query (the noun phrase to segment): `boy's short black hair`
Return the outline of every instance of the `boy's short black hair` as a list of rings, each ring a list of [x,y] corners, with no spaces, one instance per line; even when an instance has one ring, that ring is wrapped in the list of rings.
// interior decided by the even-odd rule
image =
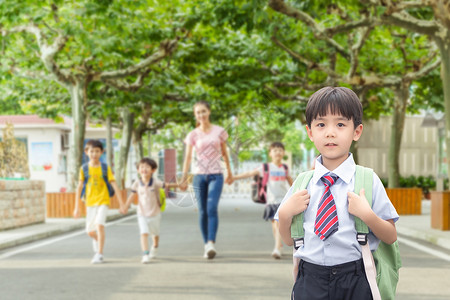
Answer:
[[[351,89],[343,87],[324,87],[313,94],[308,101],[305,114],[308,127],[311,128],[311,122],[319,116],[324,116],[329,112],[332,114],[337,114],[341,115],[349,120],[353,120],[355,128],[362,123],[363,110],[362,105],[358,97]]]
[[[156,161],[147,157],[143,158],[142,158],[137,165],[137,168],[139,168],[139,165],[144,164],[146,164],[150,166],[153,170],[156,169],[157,169],[157,165]]]
[[[89,140],[86,144],[85,149],[86,150],[89,148],[100,148],[102,152],[104,149],[104,147],[101,141],[92,139],[93,140]]]
[[[281,149],[285,150],[285,148],[283,144],[284,143],[278,142],[275,142],[271,143],[269,147],[269,151],[274,148],[283,148]]]

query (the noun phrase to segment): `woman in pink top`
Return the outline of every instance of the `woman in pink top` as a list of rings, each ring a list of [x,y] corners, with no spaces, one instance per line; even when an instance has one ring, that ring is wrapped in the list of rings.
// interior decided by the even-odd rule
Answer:
[[[224,159],[227,170],[227,178],[225,182],[231,184],[231,173],[228,155],[226,145],[228,134],[222,127],[211,124],[209,119],[211,111],[208,103],[204,101],[199,101],[194,106],[194,114],[197,121],[197,128],[190,132],[184,141],[187,146],[180,188],[184,191],[187,189],[187,177],[192,155],[192,149],[195,148],[196,152],[196,165],[194,173],[193,186],[199,209],[199,221],[201,230],[205,245],[204,258],[212,259],[217,254],[214,246],[218,225],[218,205],[223,185],[224,180],[222,172],[221,157]]]

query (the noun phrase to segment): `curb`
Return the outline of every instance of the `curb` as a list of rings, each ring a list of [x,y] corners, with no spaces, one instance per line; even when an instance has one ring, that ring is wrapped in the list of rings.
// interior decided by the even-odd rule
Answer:
[[[75,223],[59,224],[52,225],[47,223],[36,224],[39,225],[46,225],[46,224],[50,227],[56,227],[53,229],[49,229],[44,227],[30,234],[25,234],[21,237],[13,237],[9,239],[7,237],[4,241],[0,241],[0,250],[4,249],[19,246],[28,243],[43,239],[60,235],[81,229],[85,227],[85,223],[84,218]],[[120,213],[108,215],[107,218],[107,222],[113,221],[119,219],[135,214],[135,210],[131,210],[126,214],[120,214]]]
[[[417,239],[422,240],[443,248],[450,250],[450,240],[447,238],[440,237],[436,234],[432,233],[429,233],[422,231],[409,228],[401,227],[397,227],[397,233],[408,237]]]

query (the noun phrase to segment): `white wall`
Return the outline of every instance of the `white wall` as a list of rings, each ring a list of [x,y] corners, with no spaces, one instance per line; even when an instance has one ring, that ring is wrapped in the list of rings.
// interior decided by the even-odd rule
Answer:
[[[66,187],[66,174],[58,171],[60,167],[60,161],[62,152],[61,141],[61,136],[64,132],[64,129],[54,128],[21,128],[15,125],[14,132],[16,137],[27,138],[27,143],[28,159],[30,171],[30,179],[35,180],[44,180],[46,183],[46,192],[59,192],[62,187]],[[51,160],[48,162],[51,163],[51,169],[47,170],[37,170],[33,168],[33,160],[35,160],[36,152],[32,152],[37,149],[37,143],[44,143],[51,143]]]

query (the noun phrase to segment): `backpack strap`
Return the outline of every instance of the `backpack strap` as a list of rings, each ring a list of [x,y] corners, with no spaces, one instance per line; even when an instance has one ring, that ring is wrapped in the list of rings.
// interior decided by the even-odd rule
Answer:
[[[355,225],[357,233],[357,239],[361,247],[362,254],[365,271],[368,282],[371,289],[373,300],[381,300],[381,298],[376,279],[377,275],[376,267],[374,261],[370,248],[368,237],[369,230],[367,225],[359,218],[355,217]],[[364,188],[366,197],[370,207],[372,207],[373,177],[373,170],[371,169],[356,165],[355,182],[354,192],[359,195],[361,188]]]
[[[89,177],[89,165],[90,164],[86,163],[82,165],[82,169],[84,180],[82,190],[80,196],[80,198],[84,198],[86,191],[86,187]]]
[[[359,195],[361,188],[364,188],[366,198],[371,208],[372,206],[372,199],[373,177],[373,169],[363,167],[356,164],[355,181],[354,192]],[[367,243],[367,236],[369,232],[368,226],[359,218],[355,217],[355,225],[357,233],[357,239],[360,244],[363,245]]]
[[[288,175],[288,166],[286,164],[282,164],[283,168],[285,169],[286,175],[287,177]]]
[[[297,249],[304,244],[304,230],[303,226],[304,218],[304,212],[303,212],[293,217],[291,225],[291,237],[294,241],[294,248]],[[296,191],[306,189],[314,173],[314,170],[310,170],[305,172],[300,173],[293,184],[293,193],[298,192]]]
[[[153,177],[151,178],[152,184],[153,186],[154,184],[154,190],[156,197],[159,207],[161,207],[160,196],[160,189],[155,187],[157,186],[156,185],[154,179],[153,181]]]
[[[106,183],[110,182],[108,180],[108,165],[104,163],[101,163],[102,175],[105,182]]]
[[[102,162],[101,165],[102,172],[102,176],[107,187],[108,191],[110,197],[113,196],[113,192],[114,192],[112,187],[108,179],[108,166],[107,164]]]
[[[262,183],[263,185],[267,185],[267,184],[269,177],[269,168],[268,163],[264,163],[263,166],[263,179]]]

